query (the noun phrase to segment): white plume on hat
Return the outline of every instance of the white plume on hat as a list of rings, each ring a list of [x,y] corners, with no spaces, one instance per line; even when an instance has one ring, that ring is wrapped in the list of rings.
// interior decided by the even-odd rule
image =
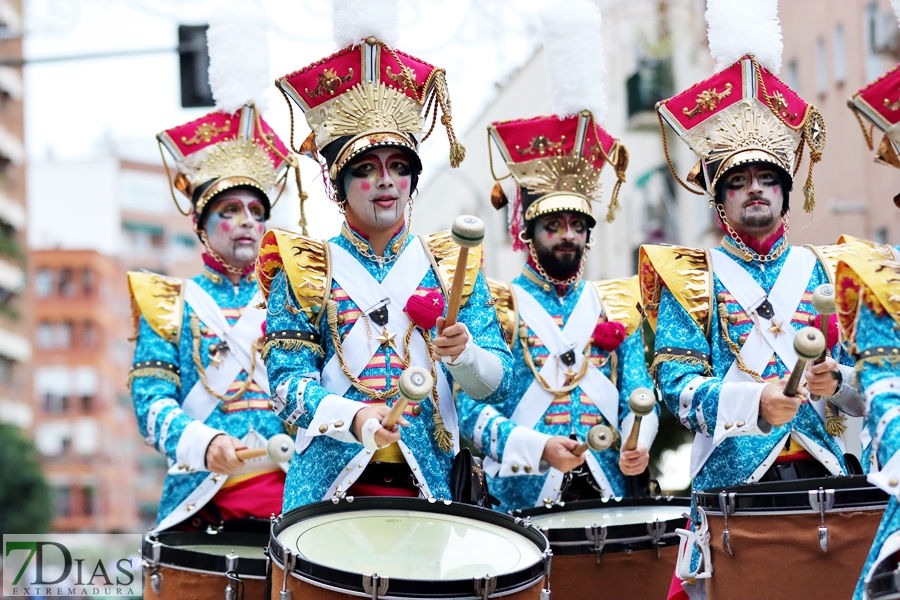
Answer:
[[[399,38],[398,15],[398,5],[397,0],[332,0],[332,35],[338,49],[357,44],[362,40],[372,35],[392,48],[396,47]]]
[[[894,13],[898,20],[900,20],[900,0],[890,0],[890,3],[894,12]]]
[[[706,19],[709,45],[711,54],[717,63],[715,68],[716,72],[722,71],[747,54],[752,54],[761,65],[776,75],[781,71],[783,44],[782,31],[778,15],[778,0],[707,0]]]
[[[262,113],[268,108],[265,93],[271,84],[268,30],[268,17],[261,0],[225,0],[216,6],[210,17],[207,38],[209,57],[209,81],[217,109],[227,113],[233,113],[251,99]]]
[[[552,111],[561,118],[574,115],[586,109],[592,113],[595,120],[602,125],[607,111],[607,101],[605,91],[605,67],[601,26],[602,18],[598,7],[590,0],[555,0],[542,7],[539,14],[543,41],[545,62],[548,74]]]

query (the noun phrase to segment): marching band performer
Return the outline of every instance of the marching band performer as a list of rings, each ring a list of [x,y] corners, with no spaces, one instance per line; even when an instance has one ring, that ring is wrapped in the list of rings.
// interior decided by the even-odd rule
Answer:
[[[606,220],[611,223],[618,207],[617,196],[628,161],[627,148],[598,125],[606,113],[599,11],[589,0],[566,0],[542,11],[541,20],[555,115],[492,123],[488,129],[512,176],[496,183],[491,199],[497,210],[507,206],[514,248],[529,252],[522,274],[510,283],[488,281],[513,355],[514,377],[510,394],[498,405],[483,405],[462,391],[458,396],[463,435],[488,456],[485,462],[491,493],[501,500],[501,510],[513,510],[565,501],[626,496],[625,475],[640,475],[648,467],[650,446],[658,428],[658,408],[644,419],[637,450],[623,450],[620,442],[602,451],[574,452],[593,425],[604,424],[627,438],[634,421],[627,402],[632,390],[652,387],[644,356],[637,278],[588,282],[581,279],[596,220],[591,204],[600,198],[600,171],[610,162],[618,179],[611,198]]]
[[[149,443],[169,458],[170,469],[164,483],[157,529],[178,527],[202,529],[234,517],[267,517],[280,511],[285,476],[283,468],[265,457],[243,461],[236,456],[237,448],[264,446],[269,437],[284,432],[283,422],[272,413],[267,373],[257,353],[265,327],[265,311],[256,306],[260,301],[254,266],[279,179],[288,169],[288,151],[259,114],[259,103],[268,84],[268,46],[266,21],[259,2],[232,2],[216,13],[209,30],[210,78],[217,110],[194,121],[159,133],[159,142],[174,156],[177,172],[173,185],[191,201],[190,215],[204,248],[202,272],[188,281],[141,271],[127,274],[138,337],[129,381],[140,431]]]
[[[451,165],[456,166],[465,154],[453,131],[444,71],[395,49],[396,17],[384,8],[374,13],[365,1],[340,1],[333,4],[336,53],[277,80],[279,89],[303,110],[312,132],[302,149],[324,162],[328,190],[346,218],[339,235],[325,242],[277,230],[268,233],[262,242],[258,270],[268,309],[268,329],[264,350],[279,416],[299,429],[285,489],[284,510],[342,495],[402,495],[451,500],[449,481],[451,460],[459,448],[458,420],[451,390],[454,382],[480,402],[495,403],[506,397],[510,384],[510,358],[481,270],[481,248],[473,248],[464,270],[452,277],[465,277],[462,306],[456,325],[443,327],[446,300],[459,249],[446,232],[417,237],[410,234],[407,213],[422,169],[417,147],[423,138],[423,120],[429,109],[439,110],[451,144]],[[398,396],[397,379],[410,365],[430,369],[436,383],[430,397],[407,406],[399,428],[380,425]]]
[[[651,369],[667,406],[695,436],[690,469],[694,491],[743,483],[847,474],[850,470],[844,456],[840,407],[859,404],[858,392],[851,387],[852,362],[833,336],[827,343],[832,355],[808,370],[800,395],[817,394],[825,400],[812,403],[783,393],[787,376],[798,360],[792,342],[796,330],[817,321],[810,297],[817,286],[829,282],[829,266],[822,253],[788,244],[789,196],[802,145],[809,147],[810,169],[803,191],[806,211],[814,209],[813,165],[820,160],[825,144],[825,127],[820,113],[775,76],[781,62],[781,35],[775,0],[750,3],[737,12],[731,2],[709,0],[706,13],[711,51],[718,62],[716,75],[657,105],[664,145],[666,124],[701,158],[684,183],[669,162],[674,176],[688,191],[707,196],[725,235],[720,247],[710,250],[669,246],[644,246],[641,250],[639,274],[645,311],[656,331],[655,354]],[[708,565],[699,565],[696,551],[691,564],[678,567],[702,585]],[[683,592],[674,583],[670,598]],[[842,382],[831,376],[831,370],[842,373]]]
[[[893,582],[893,572],[897,567],[896,553],[900,550],[900,505],[898,501],[900,490],[900,418],[900,372],[898,368],[900,353],[900,337],[897,332],[900,321],[900,286],[900,262],[883,256],[881,260],[849,260],[838,263],[836,299],[838,314],[851,351],[857,359],[857,371],[866,406],[866,427],[872,439],[873,456],[868,480],[891,496],[853,598],[859,600],[869,597],[866,587],[878,574],[886,573]]]

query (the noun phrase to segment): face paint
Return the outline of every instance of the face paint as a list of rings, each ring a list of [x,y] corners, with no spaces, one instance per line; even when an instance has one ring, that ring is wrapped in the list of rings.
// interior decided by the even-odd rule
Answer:
[[[589,231],[588,220],[583,214],[570,211],[563,211],[539,217],[535,223],[533,242],[536,255],[541,266],[554,278],[566,279],[578,270],[586,245]]]
[[[733,169],[725,176],[724,186],[726,190],[723,210],[730,224],[737,230],[755,237],[766,234],[778,225],[783,199],[780,176],[776,168],[759,163]]]
[[[254,192],[239,188],[234,188],[223,192],[216,196],[211,207],[204,227],[210,247],[224,260],[231,265],[242,268],[252,263],[257,255],[260,241],[265,229],[265,207]]]
[[[412,179],[412,170],[409,159],[404,152],[391,148],[381,148],[367,152],[348,165],[349,172],[343,181],[346,200],[345,214],[348,222],[363,233],[370,234],[390,229],[395,231],[403,217],[405,208],[409,201],[409,190]]]

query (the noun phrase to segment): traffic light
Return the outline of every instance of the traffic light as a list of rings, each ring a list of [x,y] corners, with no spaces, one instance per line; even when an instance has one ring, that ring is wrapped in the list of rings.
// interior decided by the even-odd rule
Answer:
[[[191,26],[182,25],[178,28],[181,95],[181,105],[186,108],[199,107],[214,107],[214,101],[208,79],[209,57],[207,46],[207,35],[208,25]]]

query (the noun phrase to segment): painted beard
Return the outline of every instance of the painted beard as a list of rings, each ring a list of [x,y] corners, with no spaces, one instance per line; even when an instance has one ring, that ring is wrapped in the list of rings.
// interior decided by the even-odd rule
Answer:
[[[743,212],[739,224],[740,227],[745,230],[753,230],[764,229],[772,226],[776,217],[770,206],[770,211],[763,211]]]
[[[542,268],[553,278],[562,280],[572,276],[577,272],[581,264],[584,251],[584,247],[568,242],[564,242],[548,247],[535,243],[535,253],[538,261]],[[575,251],[564,258],[558,257],[554,252],[561,249],[570,249]]]

